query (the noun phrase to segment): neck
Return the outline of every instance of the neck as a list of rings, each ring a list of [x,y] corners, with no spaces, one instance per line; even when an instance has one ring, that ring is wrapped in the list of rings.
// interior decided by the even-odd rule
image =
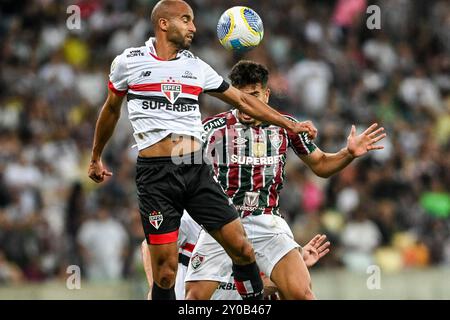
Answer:
[[[174,44],[161,37],[157,37],[156,36],[154,45],[156,53],[158,57],[159,58],[163,60],[170,60],[176,58],[177,54],[180,50],[174,46]]]

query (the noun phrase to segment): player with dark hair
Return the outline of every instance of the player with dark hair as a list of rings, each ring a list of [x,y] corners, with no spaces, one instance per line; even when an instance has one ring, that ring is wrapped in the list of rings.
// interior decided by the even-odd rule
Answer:
[[[231,86],[206,63],[188,51],[196,31],[193,11],[186,2],[179,0],[161,0],[154,6],[151,16],[155,37],[148,40],[144,46],[126,49],[115,58],[111,66],[108,96],[100,112],[95,131],[91,159],[88,174],[97,184],[113,174],[102,165],[101,157],[104,147],[112,135],[118,120],[123,99],[126,95],[128,111],[139,153],[137,161],[136,178],[139,207],[146,239],[150,247],[153,276],[152,299],[175,299],[174,284],[178,262],[177,241],[181,215],[184,209],[222,245],[231,259],[236,282],[240,289],[243,283],[247,283],[246,290],[240,290],[243,299],[261,299],[263,287],[253,249],[246,236],[236,210],[214,178],[210,165],[202,162],[201,137],[204,131],[197,97],[203,92],[215,96],[255,118],[283,127],[293,133],[306,132],[312,140],[318,132],[310,121],[296,123],[286,118],[262,101]]]
[[[374,144],[384,138],[383,128],[376,129],[378,124],[372,125],[360,135],[356,135],[356,129],[353,125],[345,148],[336,153],[324,153],[304,133],[298,134],[256,119],[240,110],[235,109],[217,115],[203,121],[206,134],[204,141],[205,151],[212,162],[217,179],[238,210],[247,235],[255,250],[256,261],[261,271],[274,282],[282,299],[315,299],[311,287],[311,279],[303,257],[289,227],[279,212],[279,194],[283,186],[287,151],[290,146],[315,174],[321,177],[328,177],[341,170],[357,158],[372,150],[384,148]],[[202,230],[193,252],[186,276],[186,299],[210,299],[220,282],[227,281],[233,271],[232,264],[222,248],[209,233]],[[264,102],[268,102],[270,90],[267,86],[268,72],[263,65],[249,61],[241,61],[232,68],[230,78],[233,86]],[[237,283],[236,286],[239,291],[245,291],[248,283]],[[285,114],[285,118],[296,121],[292,116]],[[325,249],[330,243],[325,243]]]

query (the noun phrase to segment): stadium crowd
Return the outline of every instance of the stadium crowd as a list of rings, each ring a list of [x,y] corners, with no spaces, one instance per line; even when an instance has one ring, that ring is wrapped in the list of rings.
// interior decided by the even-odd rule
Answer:
[[[294,154],[290,155],[280,206],[299,243],[303,244],[317,232],[325,232],[332,242],[332,252],[320,262],[319,267],[342,267],[363,272],[371,263],[393,272],[411,268],[450,265],[450,2],[444,0],[422,1],[390,0],[343,0],[333,1],[277,0],[276,7],[269,1],[191,0],[197,29],[192,51],[226,77],[232,65],[240,58],[252,59],[267,65],[271,73],[269,85],[272,91],[270,104],[301,119],[311,119],[320,131],[316,144],[324,151],[335,152],[344,146],[352,123],[360,130],[376,121],[385,127],[388,136],[383,143],[386,148],[357,161],[338,174],[328,179],[316,178]],[[80,265],[92,282],[133,277],[140,272],[139,245],[143,238],[134,187],[136,152],[125,105],[115,134],[105,153],[104,163],[115,173],[105,184],[97,185],[88,179],[87,171],[95,120],[106,95],[109,67],[114,57],[128,47],[142,45],[151,33],[149,14],[155,0],[77,0],[65,1],[47,0],[19,1],[7,0],[0,3],[0,231],[0,284],[28,281],[42,281],[65,275],[67,265]],[[256,49],[243,55],[234,55],[220,46],[214,29],[223,10],[234,5],[248,5],[258,12],[264,22],[265,34],[262,44]],[[203,94],[201,108],[204,117],[229,109],[226,105]],[[373,4],[381,8],[381,29],[368,30],[366,7]],[[81,10],[80,29],[69,29],[67,7],[77,4]]]

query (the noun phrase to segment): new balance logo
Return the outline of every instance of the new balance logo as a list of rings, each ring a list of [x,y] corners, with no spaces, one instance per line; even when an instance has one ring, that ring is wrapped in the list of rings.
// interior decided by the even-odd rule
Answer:
[[[143,71],[140,76],[141,77],[147,77],[151,75],[151,71]]]

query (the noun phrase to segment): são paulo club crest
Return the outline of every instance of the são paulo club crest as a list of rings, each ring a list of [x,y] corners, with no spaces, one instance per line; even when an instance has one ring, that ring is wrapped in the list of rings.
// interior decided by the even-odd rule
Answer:
[[[175,104],[175,103],[179,96],[182,92],[182,84],[177,82],[170,77],[166,82],[162,83],[161,84],[161,90],[162,92],[171,104]]]
[[[191,264],[193,269],[196,270],[198,269],[204,260],[205,257],[196,253],[195,255],[191,257]]]
[[[162,212],[156,211],[155,210],[151,212],[149,216],[149,220],[150,224],[152,224],[155,229],[159,229],[159,228],[163,221],[163,215],[160,213]]]

